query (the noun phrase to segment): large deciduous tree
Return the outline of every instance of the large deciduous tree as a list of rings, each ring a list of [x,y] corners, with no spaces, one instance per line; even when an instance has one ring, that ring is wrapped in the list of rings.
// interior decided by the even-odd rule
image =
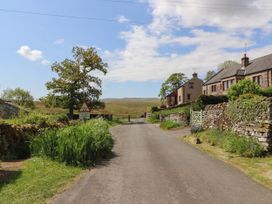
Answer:
[[[79,105],[82,100],[90,104],[97,104],[102,93],[101,85],[102,81],[95,73],[101,72],[105,75],[107,73],[107,69],[108,65],[104,63],[102,59],[98,54],[94,48],[89,48],[85,49],[80,47],[74,47],[72,51],[74,59],[73,60],[67,59],[59,63],[57,62],[52,65],[52,71],[56,73],[58,76],[57,78],[53,78],[52,81],[46,84],[48,90],[51,90],[54,95],[58,96],[59,99],[62,99],[63,106],[69,108],[69,115],[72,116],[75,108]]]
[[[160,96],[162,100],[169,94],[176,90],[178,88],[184,83],[188,80],[184,73],[173,73],[162,85],[160,91],[159,98]]]

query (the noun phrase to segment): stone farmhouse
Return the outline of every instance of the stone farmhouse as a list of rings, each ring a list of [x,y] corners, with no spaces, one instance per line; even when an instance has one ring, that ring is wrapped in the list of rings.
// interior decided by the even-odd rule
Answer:
[[[166,96],[166,103],[167,107],[174,107],[178,105],[185,104],[195,101],[202,93],[203,80],[199,79],[197,73],[194,73],[193,76],[194,77],[182,85],[177,89],[173,92]]]
[[[221,70],[206,82],[204,83],[203,88],[203,94],[208,95],[222,95],[226,94],[228,89],[231,85],[236,83],[240,80],[245,79],[249,79],[259,84],[262,88],[266,88],[272,86],[272,54],[261,57],[250,61],[246,54],[243,55],[245,56],[241,59],[241,63],[236,66],[228,67]]]

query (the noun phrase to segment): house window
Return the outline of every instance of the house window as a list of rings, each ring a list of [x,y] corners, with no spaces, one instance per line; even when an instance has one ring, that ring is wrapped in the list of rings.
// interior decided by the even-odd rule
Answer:
[[[224,81],[223,84],[223,91],[226,91],[227,90],[229,86],[228,81]]]
[[[187,99],[190,100],[191,100],[191,94],[187,94]]]
[[[192,89],[194,88],[194,83],[193,82],[189,82],[189,88]]]
[[[262,83],[262,78],[260,74],[259,76],[257,76],[253,77],[253,81],[258,84],[261,85]]]
[[[211,88],[212,92],[216,92],[216,85],[212,85]]]

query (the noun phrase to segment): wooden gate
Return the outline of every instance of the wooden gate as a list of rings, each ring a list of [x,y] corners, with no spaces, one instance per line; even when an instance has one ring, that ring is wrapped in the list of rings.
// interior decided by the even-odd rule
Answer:
[[[190,122],[191,126],[202,126],[203,124],[203,122],[206,116],[206,112],[204,111],[192,111],[191,109],[191,113]]]

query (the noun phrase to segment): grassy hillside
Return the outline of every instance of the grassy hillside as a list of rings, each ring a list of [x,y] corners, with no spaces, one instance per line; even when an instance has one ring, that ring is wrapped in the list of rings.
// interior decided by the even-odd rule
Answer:
[[[110,113],[121,117],[122,116],[126,117],[128,114],[132,117],[139,117],[145,112],[146,112],[147,107],[152,106],[159,106],[160,104],[160,100],[155,98],[145,98],[147,99],[141,98],[125,98],[123,99],[104,99],[103,102],[104,100],[106,106],[104,110],[98,110],[98,112],[105,113]]]
[[[106,103],[104,104],[106,105],[105,109],[99,110],[94,110],[91,112],[96,113],[112,114],[121,117],[125,117],[129,114],[133,117],[139,117],[145,112],[146,112],[147,107],[152,106],[159,106],[160,104],[160,100],[156,98],[124,98],[122,99],[105,99],[101,100]],[[69,111],[64,109],[58,108],[50,109],[52,108],[47,108],[40,102],[36,102],[35,105],[38,112],[54,114],[61,113],[66,113]]]

